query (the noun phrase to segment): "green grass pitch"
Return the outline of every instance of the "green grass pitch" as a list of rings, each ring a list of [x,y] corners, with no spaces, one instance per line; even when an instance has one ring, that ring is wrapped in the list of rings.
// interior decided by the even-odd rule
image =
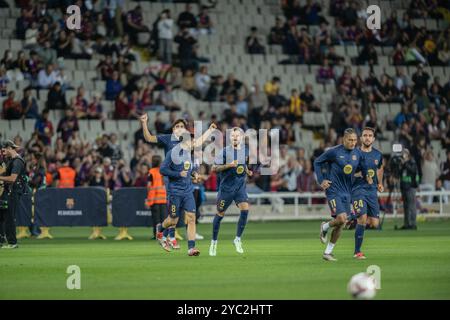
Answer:
[[[18,250],[0,250],[0,299],[349,299],[346,289],[347,282],[353,274],[364,271],[370,265],[378,265],[381,269],[381,289],[377,294],[377,299],[450,299],[450,220],[437,220],[419,223],[419,231],[394,231],[392,222],[387,223],[383,231],[367,231],[363,247],[368,259],[364,261],[352,260],[354,231],[345,231],[334,251],[339,262],[324,262],[321,257],[324,247],[318,239],[319,221],[249,223],[243,238],[245,254],[238,256],[232,243],[236,225],[228,223],[222,224],[218,247],[218,257],[208,257],[211,224],[199,225],[199,232],[206,235],[206,239],[197,243],[202,255],[198,257],[187,257],[186,241],[181,241],[182,249],[177,252],[166,253],[155,242],[149,240],[149,228],[131,228],[130,233],[135,237],[134,241],[114,241],[113,237],[118,233],[116,228],[104,228],[104,234],[108,236],[108,240],[88,241],[89,228],[53,228],[51,232],[56,238],[52,240],[23,239]],[[66,285],[67,275],[66,270],[69,265],[78,265],[81,269],[81,290],[67,290]]]

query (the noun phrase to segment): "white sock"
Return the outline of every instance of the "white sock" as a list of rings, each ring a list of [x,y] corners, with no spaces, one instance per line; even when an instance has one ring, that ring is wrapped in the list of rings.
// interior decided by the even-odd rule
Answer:
[[[324,230],[322,231],[327,231],[330,227],[329,222],[328,222],[324,224],[322,228]]]
[[[335,244],[334,244],[330,242],[329,242],[326,248],[325,253],[326,254],[331,254],[334,248]]]
[[[211,240],[211,244],[217,244],[217,240]]]

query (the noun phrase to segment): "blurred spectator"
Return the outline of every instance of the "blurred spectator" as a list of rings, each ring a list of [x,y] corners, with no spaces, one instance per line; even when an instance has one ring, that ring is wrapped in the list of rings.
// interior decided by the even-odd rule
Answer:
[[[44,109],[41,116],[38,118],[35,124],[35,133],[36,131],[38,135],[38,139],[46,146],[49,146],[51,142],[51,138],[53,137],[54,131],[52,123],[48,118],[49,116],[49,111],[48,109]]]
[[[39,117],[39,108],[37,102],[37,100],[32,95],[32,89],[29,87],[23,90],[23,97],[21,101],[21,105],[25,118],[32,119],[38,119]]]
[[[177,21],[177,24],[179,28],[185,27],[189,29],[193,29],[197,28],[197,20],[195,16],[191,11],[192,7],[190,3],[186,3],[185,10],[179,14]]]
[[[57,75],[52,64],[50,64],[46,66],[46,68],[39,71],[38,78],[38,84],[39,88],[44,89],[49,89],[57,82],[56,77]]]
[[[59,33],[58,38],[55,44],[55,48],[57,53],[57,57],[69,58],[72,50],[72,46],[70,36],[69,38],[66,32],[67,31],[61,30]]]
[[[92,102],[88,105],[86,113],[86,118],[89,119],[104,119],[103,112],[103,107],[101,103],[101,95],[98,93],[94,93]]]
[[[143,20],[142,9],[140,5],[137,5],[134,9],[129,11],[126,18],[125,29],[125,31],[128,35],[133,44],[138,44],[138,37],[139,33],[149,33],[149,29],[143,24]]]
[[[157,25],[158,32],[159,46],[158,45],[159,51],[159,55],[163,63],[168,64],[172,64],[172,52],[173,30],[173,21],[171,18],[170,11],[165,9],[160,16],[160,20]]]
[[[318,112],[322,111],[321,110],[320,106],[313,93],[312,92],[312,85],[310,84],[306,84],[305,87],[305,91],[300,94],[300,98],[306,105],[308,111]]]
[[[56,81],[53,85],[50,90],[49,89],[48,96],[46,106],[49,110],[58,110],[65,109],[67,106],[66,97],[65,99],[65,94],[62,90],[60,82]]]
[[[94,175],[91,178],[89,182],[89,186],[94,187],[107,187],[104,176],[103,175],[103,170],[101,167],[97,167],[94,171]]]
[[[112,78],[106,81],[106,85],[105,98],[110,101],[115,100],[119,93],[122,91],[123,87],[119,77],[119,73],[115,70],[112,74]]]
[[[280,19],[282,18],[277,17],[276,19],[275,26],[271,28],[269,36],[269,44],[273,44],[282,45],[284,42],[286,38],[287,34],[287,25],[282,23],[284,22]]]
[[[9,77],[7,76],[6,71],[1,65],[0,68],[0,97],[4,97],[7,96],[8,91],[7,86],[10,81]]]
[[[19,101],[15,100],[15,92],[13,91],[9,91],[8,93],[8,97],[5,101],[4,99],[3,103],[2,118],[4,119],[11,120],[20,119],[24,116],[23,110]]]
[[[15,63],[13,58],[13,54],[11,50],[8,49],[4,51],[3,57],[0,61],[0,68],[7,71],[7,70],[11,70],[15,68]]]
[[[208,9],[206,6],[202,6],[200,12],[197,17],[197,21],[198,23],[197,27],[201,34],[204,33],[211,33],[213,30],[213,23],[208,13]]]
[[[175,101],[172,89],[172,86],[168,84],[169,85],[166,85],[164,90],[160,92],[158,99],[158,103],[164,106],[165,106],[166,109],[171,110],[180,110],[180,107],[176,101]]]
[[[178,54],[180,61],[180,66],[183,71],[190,68],[197,70],[197,65],[195,61],[194,46],[198,41],[194,38],[186,27],[182,27],[179,32],[176,36],[174,40],[178,45]]]
[[[191,69],[187,69],[184,74],[181,88],[185,91],[187,92],[197,99],[201,99],[200,93],[197,91],[195,78]]]
[[[206,66],[202,66],[195,76],[195,85],[200,95],[200,98],[203,99],[205,98],[210,87],[211,82],[211,78],[209,74],[208,75],[208,70]]]
[[[258,35],[258,31],[256,27],[252,27],[251,30],[251,34],[247,37],[246,42],[246,52],[250,54],[265,54],[265,48],[262,44],[261,40],[260,40]]]
[[[128,103],[128,99],[124,90],[122,90],[116,98],[115,101],[115,106],[114,119],[128,119],[130,115],[129,105]]]
[[[66,143],[72,136],[74,132],[79,131],[78,122],[76,116],[75,118],[74,110],[69,108],[65,110],[65,116],[59,121],[57,129],[57,133],[60,133],[60,137],[61,137],[63,142]]]
[[[46,65],[54,64],[56,62],[57,58],[57,54],[55,50],[51,47],[51,44],[49,40],[46,40],[43,45],[38,51],[39,56],[42,61],[43,64]]]

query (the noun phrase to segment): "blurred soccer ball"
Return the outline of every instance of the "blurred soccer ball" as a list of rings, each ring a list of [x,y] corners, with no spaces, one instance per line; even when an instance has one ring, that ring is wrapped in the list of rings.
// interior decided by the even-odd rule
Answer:
[[[376,294],[376,283],[375,278],[366,273],[358,273],[351,278],[348,284],[347,288],[348,292],[352,295],[353,298],[358,299],[373,299]]]

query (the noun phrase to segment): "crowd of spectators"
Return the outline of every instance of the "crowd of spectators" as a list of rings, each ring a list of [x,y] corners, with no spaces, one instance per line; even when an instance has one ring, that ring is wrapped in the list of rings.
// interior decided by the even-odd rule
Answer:
[[[435,10],[422,10],[424,1],[414,1],[402,17],[391,16],[378,33],[363,29],[365,15],[358,1],[333,1],[328,9],[310,0],[302,7],[299,1],[282,1],[284,18],[278,17],[268,36],[269,45],[281,45],[284,52],[290,56],[288,63],[305,63],[318,65],[316,83],[307,83],[303,88],[293,88],[286,96],[280,91],[282,76],[275,75],[264,83],[245,83],[232,75],[213,75],[208,72],[208,59],[199,55],[197,37],[207,34],[214,37],[213,25],[206,7],[199,8],[197,16],[189,3],[177,19],[172,19],[170,10],[164,10],[152,26],[144,26],[140,5],[125,13],[119,1],[102,2],[100,10],[90,1],[77,1],[87,19],[79,33],[64,29],[64,15],[57,19],[50,15],[44,0],[32,6],[30,1],[21,1],[22,15],[17,21],[17,37],[26,41],[26,49],[13,58],[7,49],[0,63],[0,95],[7,97],[3,104],[2,117],[6,119],[36,118],[35,132],[29,141],[19,141],[28,153],[42,153],[49,173],[49,186],[57,168],[68,162],[77,172],[77,185],[104,185],[111,188],[142,185],[152,156],[158,152],[156,147],[144,143],[141,132],[135,132],[134,155],[130,163],[124,162],[117,133],[105,134],[94,141],[84,141],[79,137],[78,119],[137,119],[142,112],[170,110],[170,120],[174,120],[178,111],[186,110],[175,100],[173,90],[182,89],[197,99],[210,102],[223,101],[224,111],[206,120],[203,112],[195,116],[186,111],[187,121],[200,120],[217,123],[222,131],[230,127],[280,129],[281,169],[271,177],[255,174],[250,183],[264,191],[317,191],[311,162],[327,148],[339,143],[344,128],[353,127],[359,132],[364,126],[374,127],[380,140],[389,131],[411,151],[419,165],[423,189],[450,188],[449,160],[443,164],[436,162],[437,153],[431,147],[433,141],[439,141],[444,149],[450,150],[450,80],[431,76],[425,69],[430,65],[448,65],[449,29],[438,32],[414,27],[411,20],[420,17],[438,17]],[[106,82],[105,91],[87,93],[83,86],[73,88],[64,72],[64,58],[89,59],[95,55],[103,57],[97,67],[98,78]],[[305,112],[332,112],[328,131],[320,130],[321,144],[311,155],[296,141],[295,128],[311,128],[314,124],[304,122]],[[391,63],[396,66],[395,74],[375,74],[374,67],[380,62],[375,46],[392,47]],[[156,55],[161,63],[152,65],[140,74],[135,74],[133,66],[139,58],[138,46]],[[256,27],[244,43],[248,54],[264,54],[266,50]],[[359,45],[362,49],[351,65],[346,65],[344,57],[337,54],[334,45]],[[325,105],[315,96],[313,87],[319,84],[333,85],[335,89],[331,105]],[[11,76],[29,80],[31,86],[24,90],[22,100],[16,99],[15,92],[6,89]],[[393,118],[382,118],[375,104],[381,102],[402,104],[401,111]],[[33,94],[34,89],[49,89],[45,109],[40,109]],[[157,133],[170,133],[170,125],[157,116],[153,121]],[[205,184],[207,190],[215,190],[216,176],[204,167],[205,174],[209,177]],[[49,119],[49,110],[64,110],[64,117],[54,124]],[[113,101],[115,108],[113,115],[105,114],[102,100]],[[406,65],[416,65],[417,70],[410,78],[405,71]],[[76,96],[67,101],[66,94],[69,89],[76,89]],[[370,72],[365,76],[358,65],[370,65]],[[172,42],[178,43],[178,56],[171,52]],[[331,26],[326,18],[327,12],[334,17],[335,25]],[[55,146],[50,141],[56,134],[57,138]]]

